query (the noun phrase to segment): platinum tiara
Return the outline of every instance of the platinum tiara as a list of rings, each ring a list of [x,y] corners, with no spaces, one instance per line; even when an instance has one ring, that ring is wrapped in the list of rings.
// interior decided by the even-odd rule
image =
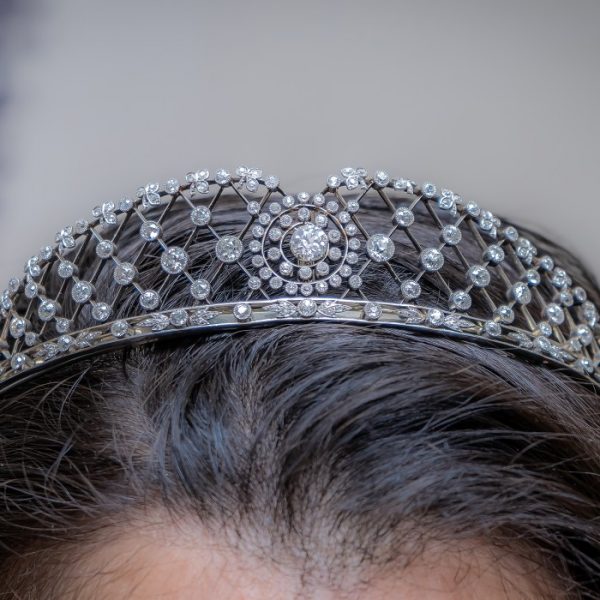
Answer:
[[[94,207],[91,220],[80,220],[56,233],[55,242],[27,260],[23,277],[12,277],[0,297],[0,390],[52,367],[86,355],[187,333],[307,320],[381,324],[450,335],[521,352],[567,368],[590,382],[600,382],[599,312],[582,287],[549,255],[540,255],[534,244],[513,226],[448,189],[391,176],[380,170],[371,176],[362,168],[346,168],[328,179],[321,192],[289,195],[282,190],[279,179],[254,168],[240,167],[235,172],[202,170],[188,173],[183,184],[172,178],[163,186],[153,182],[139,188],[135,197]],[[363,291],[363,277],[371,269],[387,269],[398,286],[387,298],[369,299]],[[213,240],[211,259],[196,265],[189,247],[201,230]],[[228,212],[221,207],[226,196],[243,207],[248,220],[236,228],[227,222]],[[179,226],[185,228],[176,245],[168,245],[166,215],[180,209]],[[167,293],[176,277],[188,280],[185,304],[174,306]],[[419,238],[419,223],[425,219],[439,228],[439,243],[426,245]],[[446,294],[442,309],[426,300],[426,284],[431,277]],[[158,268],[165,278],[157,290],[143,287],[143,271]],[[233,295],[222,274],[225,269],[246,281],[245,291]],[[369,226],[369,211],[388,211],[389,226],[375,230]],[[478,260],[469,262],[463,253],[465,238],[475,239],[481,252]],[[505,303],[495,304],[486,289],[497,279],[505,291]],[[133,231],[142,238],[143,249],[128,254],[126,241]],[[102,278],[111,281],[112,297],[98,297],[95,285]],[[128,301],[130,317],[117,319],[119,305]],[[50,274],[59,283],[54,290],[47,289]],[[77,276],[85,260],[87,280]],[[217,233],[219,222],[229,233]]]

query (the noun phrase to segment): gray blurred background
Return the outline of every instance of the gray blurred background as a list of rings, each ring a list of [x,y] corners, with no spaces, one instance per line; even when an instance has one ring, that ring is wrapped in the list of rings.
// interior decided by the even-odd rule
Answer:
[[[11,274],[21,274],[25,259],[53,240],[57,229],[89,214],[93,205],[134,193],[139,184],[183,176],[189,170],[250,165],[280,176],[287,192],[320,190],[327,176],[348,165],[388,170],[392,176],[434,181],[498,213],[538,229],[579,254],[590,269],[600,276],[600,200],[595,187],[600,151],[600,1],[503,0],[327,2],[307,0],[271,2],[19,0],[0,0],[0,289]]]

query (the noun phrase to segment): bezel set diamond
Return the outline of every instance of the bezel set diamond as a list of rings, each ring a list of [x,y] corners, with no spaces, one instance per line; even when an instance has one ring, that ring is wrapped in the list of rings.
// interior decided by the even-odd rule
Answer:
[[[341,320],[354,323],[374,323],[444,333],[521,351],[567,367],[592,382],[600,382],[599,316],[597,308],[588,295],[551,256],[541,255],[530,239],[476,203],[427,181],[421,185],[407,178],[392,178],[383,170],[370,177],[365,169],[348,167],[327,178],[325,187],[318,193],[287,194],[281,189],[279,178],[252,167],[241,166],[234,170],[219,169],[212,176],[207,168],[187,173],[184,184],[170,178],[164,185],[152,182],[138,188],[134,199],[127,198],[93,207],[91,220],[82,219],[58,232],[53,243],[26,260],[23,277],[12,277],[0,295],[0,390],[39,370],[90,353],[110,350],[114,346],[178,334],[184,330],[210,330],[289,320]],[[162,308],[168,286],[148,290],[141,282],[146,263],[122,250],[121,227],[130,217],[139,221],[134,231],[148,247],[153,247],[166,282],[178,277],[188,278],[188,300],[185,306]],[[237,269],[247,282],[247,290],[238,297],[224,299],[215,274],[194,263],[189,247],[199,229],[214,235],[213,256],[220,269]],[[243,204],[249,220],[239,232],[218,233],[219,199],[228,191]],[[373,299],[366,291],[372,269],[388,269],[397,285],[394,297]],[[184,217],[190,236],[168,244],[169,225],[164,216],[174,205],[188,204]],[[376,200],[389,214],[389,227],[371,231],[365,219]],[[447,289],[447,306],[430,306],[425,298],[429,279],[439,279],[435,289]],[[89,240],[99,266],[84,279],[79,277],[83,249]],[[138,314],[119,319],[117,301],[124,296],[137,295]],[[438,240],[419,241],[418,225],[428,217],[440,228]],[[114,298],[97,298],[96,278],[105,271],[116,290]],[[495,304],[486,290],[495,280],[505,288],[504,304]],[[462,252],[465,236],[478,243],[481,255],[469,261]],[[53,268],[63,284],[57,294],[47,292],[46,279]],[[449,267],[462,272],[462,286],[450,285]],[[94,324],[77,329],[78,317],[86,309]]]

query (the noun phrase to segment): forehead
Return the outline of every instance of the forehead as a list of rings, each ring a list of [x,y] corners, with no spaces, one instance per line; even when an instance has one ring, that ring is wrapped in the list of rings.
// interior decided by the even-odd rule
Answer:
[[[105,599],[117,600],[168,599],[195,600],[207,598],[214,600],[387,600],[391,599],[414,600],[508,600],[540,598],[540,580],[535,566],[506,553],[501,555],[486,544],[457,542],[453,547],[432,547],[406,567],[398,570],[390,569],[367,577],[355,577],[349,572],[342,587],[331,588],[326,585],[313,584],[307,585],[300,568],[279,568],[275,561],[261,561],[219,544],[205,533],[198,531],[184,541],[169,529],[126,531],[109,542],[97,545],[68,576],[79,600]]]

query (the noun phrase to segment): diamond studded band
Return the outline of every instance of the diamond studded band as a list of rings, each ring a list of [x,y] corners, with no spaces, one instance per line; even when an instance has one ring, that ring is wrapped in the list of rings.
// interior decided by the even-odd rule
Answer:
[[[542,253],[512,225],[504,225],[497,216],[447,189],[390,176],[379,170],[371,178],[363,168],[347,168],[329,178],[320,193],[285,194],[276,176],[264,176],[260,169],[240,167],[233,174],[221,168],[212,177],[207,169],[188,173],[183,184],[172,178],[164,186],[152,182],[138,189],[135,197],[94,207],[91,220],[82,219],[56,233],[54,244],[44,247],[26,262],[23,277],[12,277],[0,297],[0,392],[41,371],[86,355],[184,333],[300,321],[330,320],[384,325],[441,333],[515,350],[566,367],[591,382],[600,382],[600,361],[598,311],[586,292],[551,256]],[[365,290],[364,280],[383,268],[397,287],[373,299]],[[225,197],[235,200],[246,216],[246,222],[234,232],[218,232],[228,227],[226,211],[220,209]],[[194,261],[189,249],[199,234],[214,239],[210,261]],[[187,283],[188,297],[180,306],[166,308],[169,284],[178,278]],[[177,210],[185,216],[183,243],[170,243],[169,214]],[[159,268],[165,282],[155,290],[143,286],[143,274],[147,268]],[[246,290],[231,294],[223,283],[223,271],[245,278]],[[429,302],[425,293],[428,280],[445,293],[445,305]],[[505,290],[503,303],[496,303],[486,289],[493,285]],[[111,297],[98,297],[97,283],[111,280]],[[371,226],[373,214],[388,214],[388,227]],[[423,226],[439,231],[438,244],[422,237]],[[138,236],[143,249],[132,254],[127,250],[131,235]],[[123,317],[118,313],[124,302],[137,308]],[[468,249],[478,248],[479,256],[469,259]],[[158,265],[148,265],[150,255]]]

